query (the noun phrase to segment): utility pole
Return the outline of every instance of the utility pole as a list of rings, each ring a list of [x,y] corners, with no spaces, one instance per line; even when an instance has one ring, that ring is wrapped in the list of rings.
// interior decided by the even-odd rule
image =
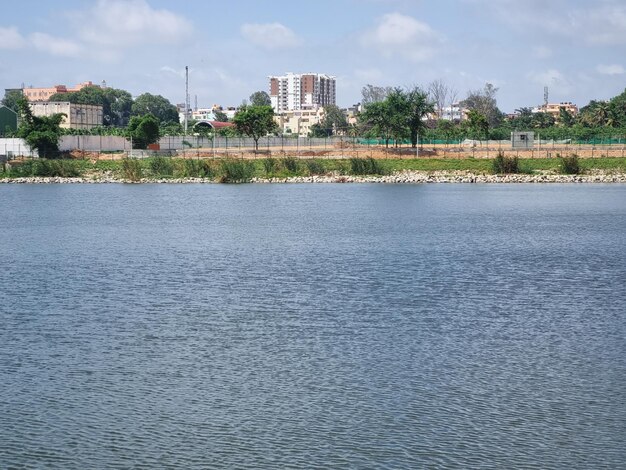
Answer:
[[[188,117],[190,105],[189,100],[188,76],[188,66],[185,66],[185,73],[186,87],[185,98],[184,121],[184,134],[187,135],[188,127]]]

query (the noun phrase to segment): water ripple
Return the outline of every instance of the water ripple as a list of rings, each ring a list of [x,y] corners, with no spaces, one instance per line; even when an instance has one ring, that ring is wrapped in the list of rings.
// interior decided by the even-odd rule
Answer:
[[[0,272],[0,468],[621,468],[625,462],[626,282],[626,188],[619,186],[461,186],[442,189],[431,186],[174,186],[0,188],[0,237],[12,241]]]

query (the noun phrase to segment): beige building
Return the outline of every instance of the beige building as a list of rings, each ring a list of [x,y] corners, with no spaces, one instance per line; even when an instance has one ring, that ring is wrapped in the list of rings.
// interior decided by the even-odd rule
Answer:
[[[274,119],[284,134],[291,134],[304,137],[308,136],[312,125],[320,123],[324,117],[324,108],[317,108],[319,109],[308,110],[284,111],[275,115]]]
[[[560,116],[560,109],[563,108],[567,111],[573,116],[576,116],[578,113],[578,107],[574,104],[570,102],[563,102],[559,103],[552,103],[544,104],[533,109],[533,113],[546,113],[554,117],[557,122]]]
[[[82,129],[89,129],[103,125],[103,110],[102,106],[92,105],[75,104],[67,102],[54,102],[42,101],[29,104],[34,116],[49,116],[60,113],[66,114],[61,124],[61,128]]]
[[[78,84],[72,88],[68,88],[64,85],[56,85],[52,87],[44,88],[38,88],[28,87],[22,89],[23,95],[30,101],[48,101],[51,96],[58,93],[67,93],[76,92],[87,86],[97,86],[90,81],[89,81]]]

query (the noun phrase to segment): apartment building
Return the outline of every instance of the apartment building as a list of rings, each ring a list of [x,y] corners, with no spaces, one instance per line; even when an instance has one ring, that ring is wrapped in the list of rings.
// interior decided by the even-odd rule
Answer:
[[[325,114],[323,108],[319,107],[315,109],[305,109],[290,111],[284,111],[275,115],[274,119],[277,124],[283,133],[297,135],[303,137],[307,137],[311,130],[311,125],[318,124],[323,120]]]
[[[60,113],[65,114],[60,126],[63,128],[82,129],[89,129],[103,125],[103,106],[95,105],[76,104],[67,102],[58,102],[40,101],[29,103],[34,116],[49,116]]]
[[[286,111],[313,110],[331,104],[336,104],[336,78],[330,75],[311,73],[301,74],[288,73],[284,76],[269,76],[269,92],[271,103],[275,113],[281,113]]]
[[[30,101],[48,101],[51,96],[58,93],[67,93],[76,92],[87,86],[99,86],[94,84],[90,81],[89,81],[78,84],[73,88],[69,88],[65,85],[56,85],[51,87],[43,88],[26,87],[22,89],[23,95]]]
[[[532,113],[538,113],[540,112],[549,114],[555,118],[558,122],[560,115],[560,109],[563,108],[567,111],[573,116],[575,116],[578,114],[579,110],[577,106],[571,102],[562,102],[558,103],[549,103],[533,108]]]

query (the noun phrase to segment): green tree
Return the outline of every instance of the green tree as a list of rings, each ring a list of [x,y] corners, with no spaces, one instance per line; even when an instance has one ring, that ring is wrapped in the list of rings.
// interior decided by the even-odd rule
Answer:
[[[324,116],[320,124],[322,129],[326,130],[328,135],[337,134],[346,130],[348,126],[346,115],[337,105],[326,105],[324,108]]]
[[[325,127],[320,123],[316,123],[310,126],[310,137],[319,138],[324,138],[329,137],[332,133],[332,128],[329,128]]]
[[[566,127],[571,127],[575,122],[575,118],[570,111],[569,111],[564,107],[560,107],[559,110],[559,116],[558,123],[563,126]]]
[[[160,134],[159,121],[156,117],[151,114],[147,114],[142,116],[135,116],[131,117],[127,130],[127,136],[131,138],[133,143],[133,148],[140,149],[146,149],[148,145],[157,142]]]
[[[18,129],[17,136],[24,139],[31,148],[37,151],[39,156],[43,158],[56,158],[60,155],[58,143],[62,134],[60,125],[65,115],[63,114],[55,114],[51,116],[34,116],[27,99],[22,96],[17,102],[20,125]]]
[[[424,119],[428,114],[434,112],[434,104],[430,102],[427,93],[417,87],[407,90],[395,88],[388,92],[384,100],[380,102],[369,103],[360,117],[362,124],[369,127],[380,136],[384,138],[388,147],[389,138],[395,138],[396,146],[400,140],[410,137],[413,148],[417,146],[418,135],[424,133],[426,126]]]
[[[452,121],[444,119],[440,119],[437,123],[437,131],[440,136],[443,136],[447,143],[455,134],[456,127]]]
[[[597,128],[606,126],[614,121],[613,117],[611,115],[611,107],[609,101],[600,101],[592,100],[590,103],[581,109],[578,118],[579,123],[586,127]]]
[[[515,110],[516,117],[514,118],[513,123],[513,127],[518,130],[529,130],[532,126],[532,119],[533,117],[532,108],[528,107],[523,107]]]
[[[614,121],[615,121],[614,127],[626,128],[626,89],[624,92],[616,96],[610,100],[610,106]]]
[[[365,106],[363,111],[359,116],[359,120],[360,126],[364,129],[371,135],[379,137],[385,140],[386,147],[388,147],[392,129],[391,114],[387,100],[382,101],[374,101]]]
[[[160,123],[159,130],[159,135],[162,136],[168,135],[172,136],[179,135],[183,135],[184,133],[183,125],[179,122],[166,122],[164,123]],[[193,128],[192,123],[189,123],[189,128]]]
[[[149,93],[144,93],[136,98],[131,109],[132,116],[144,116],[150,114],[154,116],[159,122],[167,123],[168,122],[179,122],[179,118],[177,108],[167,99],[160,95],[153,95]]]
[[[19,107],[18,102],[23,96],[23,92],[19,89],[6,89],[4,97],[0,103],[16,112],[19,112]]]
[[[548,113],[542,112],[534,113],[532,117],[531,124],[534,129],[545,129],[554,126],[555,120],[553,116]]]
[[[271,106],[271,99],[268,93],[264,91],[257,91],[250,95],[249,100],[251,106]]]
[[[117,126],[123,127],[127,125],[130,119],[132,110],[133,100],[131,94],[127,91],[120,89],[107,88],[105,94],[110,104],[110,114],[104,114],[104,125]]]
[[[481,140],[488,139],[489,131],[489,123],[485,115],[475,110],[470,110],[468,113],[467,125],[472,137],[472,138]]]
[[[410,135],[409,120],[409,107],[408,98],[405,92],[400,88],[395,88],[386,96],[384,103],[387,105],[386,108],[389,115],[389,129],[391,137],[395,140],[395,146],[397,147],[399,142],[406,138]]]
[[[418,135],[422,134],[426,128],[426,126],[424,118],[429,114],[434,113],[435,109],[434,103],[430,101],[426,92],[415,86],[414,88],[404,92],[406,103],[407,123],[413,148],[417,147]]]
[[[238,131],[245,135],[252,137],[255,143],[255,150],[258,150],[258,142],[261,137],[277,130],[277,125],[274,120],[274,112],[272,107],[264,105],[260,106],[249,105],[243,105],[237,112],[234,117],[233,122]]]

